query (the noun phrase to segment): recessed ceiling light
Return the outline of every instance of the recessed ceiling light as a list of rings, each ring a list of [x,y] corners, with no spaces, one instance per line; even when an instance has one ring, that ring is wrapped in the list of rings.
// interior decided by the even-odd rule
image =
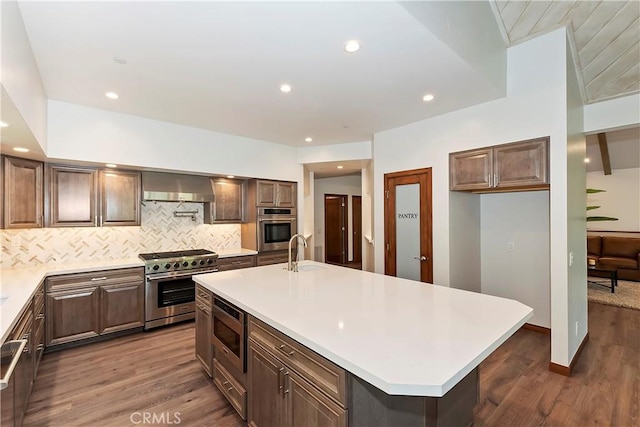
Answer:
[[[343,166],[342,165],[338,165],[337,168],[338,169],[343,169]]]
[[[281,92],[286,93],[287,93],[291,92],[292,88],[289,84],[282,84],[280,87]]]
[[[0,121],[0,126],[1,128],[8,127],[9,127],[9,124],[3,121]]]
[[[119,95],[117,93],[113,92],[109,92],[105,93],[105,96],[110,99],[114,99],[114,100],[119,98]]]
[[[349,40],[344,44],[344,48],[345,52],[349,53],[353,53],[358,51],[359,50],[361,46],[359,41],[357,40]]]
[[[127,60],[123,58],[119,57],[114,57],[113,60],[117,63],[123,65],[127,64]]]
[[[585,158],[584,161],[584,163],[590,163],[590,158]]]
[[[430,94],[427,94],[423,96],[423,101],[428,102],[433,100],[434,99],[434,95]]]
[[[311,142],[313,141],[312,137],[306,137],[305,140],[307,142]]]
[[[117,166],[116,164],[108,163],[105,166],[108,168],[116,168]]]
[[[232,179],[236,177],[233,175],[227,175],[226,177],[230,179]]]
[[[21,147],[14,147],[13,150],[17,152],[20,152],[25,153],[30,151],[29,149]]]

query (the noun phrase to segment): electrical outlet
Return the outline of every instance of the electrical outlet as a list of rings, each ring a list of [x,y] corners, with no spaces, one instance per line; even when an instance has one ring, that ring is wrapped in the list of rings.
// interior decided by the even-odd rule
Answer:
[[[575,334],[576,338],[578,336],[579,326],[579,321],[576,321],[575,326]]]
[[[515,242],[513,241],[508,241],[507,244],[507,250],[512,252],[515,251]]]
[[[571,267],[573,264],[574,260],[574,256],[573,252],[570,252],[569,255],[569,266]]]

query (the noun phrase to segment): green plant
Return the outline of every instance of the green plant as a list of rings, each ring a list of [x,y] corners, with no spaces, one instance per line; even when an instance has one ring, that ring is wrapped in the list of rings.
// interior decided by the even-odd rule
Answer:
[[[587,222],[600,221],[616,221],[619,219],[617,218],[602,216],[587,216],[586,219]],[[587,194],[593,194],[597,193],[606,192],[606,190],[587,188],[586,191]],[[602,207],[600,206],[587,206],[587,211],[593,210]]]

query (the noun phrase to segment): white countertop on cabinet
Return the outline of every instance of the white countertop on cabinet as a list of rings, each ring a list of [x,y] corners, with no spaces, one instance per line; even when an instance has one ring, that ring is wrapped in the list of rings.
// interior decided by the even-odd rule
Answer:
[[[33,296],[38,286],[47,276],[105,270],[144,266],[144,261],[138,258],[125,258],[127,259],[101,260],[58,264],[40,265],[33,267],[10,268],[0,270],[0,331],[2,338],[0,342],[4,342],[16,322],[21,311]]]
[[[388,394],[441,397],[479,364],[533,315],[533,309],[517,301],[309,261],[302,261],[299,266],[300,272],[288,272],[283,264],[199,275],[194,280],[218,295]]]
[[[216,250],[215,252],[217,253],[219,258],[225,258],[241,256],[257,255],[258,251],[242,248],[236,249],[230,249]]]

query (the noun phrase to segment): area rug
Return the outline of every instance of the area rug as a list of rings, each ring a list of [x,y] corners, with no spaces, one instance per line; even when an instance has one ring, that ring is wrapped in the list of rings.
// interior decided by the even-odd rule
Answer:
[[[622,280],[618,280],[618,285],[615,289],[615,293],[611,293],[610,288],[608,287],[588,283],[588,301],[596,303],[640,310],[640,282]],[[601,281],[606,279],[589,277],[589,280]]]

